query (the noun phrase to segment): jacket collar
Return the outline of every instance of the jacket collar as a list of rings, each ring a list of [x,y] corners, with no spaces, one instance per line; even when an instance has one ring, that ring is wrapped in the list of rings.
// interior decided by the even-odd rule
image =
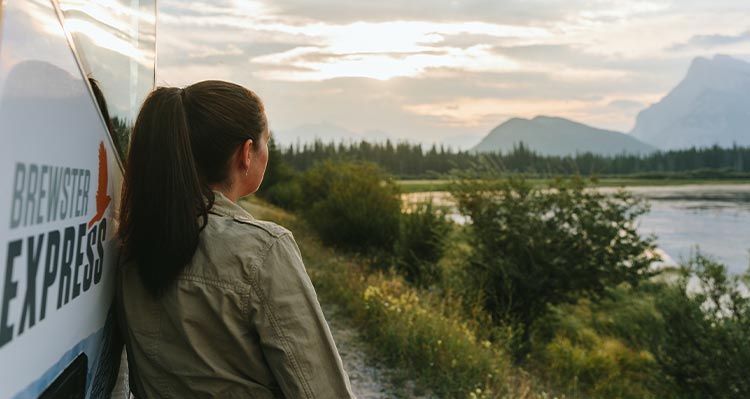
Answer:
[[[234,218],[240,220],[254,220],[254,217],[242,207],[236,203],[233,202],[220,192],[215,190],[213,191],[215,199],[213,205],[208,212],[216,215]]]

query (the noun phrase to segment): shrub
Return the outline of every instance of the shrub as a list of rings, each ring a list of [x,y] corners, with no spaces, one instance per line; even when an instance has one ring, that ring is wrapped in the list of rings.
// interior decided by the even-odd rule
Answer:
[[[558,334],[545,348],[545,374],[553,377],[556,383],[570,393],[571,397],[580,397],[583,392],[587,397],[616,399],[621,398],[643,399],[655,397],[644,382],[648,381],[655,368],[653,357],[648,351],[634,349],[627,346],[620,340],[613,337],[603,337],[588,329],[582,329],[573,339]]]
[[[568,304],[552,307],[550,313],[537,322],[533,330],[533,353],[532,364],[558,388],[574,397],[584,396],[598,398],[669,398],[664,379],[646,342],[659,333],[661,326],[660,318],[654,304],[654,298],[650,290],[635,290],[623,283],[616,288],[608,290],[611,295],[597,303],[583,298],[575,304]]]
[[[496,321],[508,321],[521,330],[515,352],[520,356],[528,351],[529,329],[537,319],[547,313],[549,305],[574,302],[581,298],[600,298],[608,288],[626,282],[635,285],[650,275],[651,252],[654,248],[653,237],[641,238],[636,230],[635,219],[648,210],[644,203],[623,191],[610,196],[594,189],[589,191],[581,178],[557,179],[545,189],[531,185],[522,176],[503,179],[491,176],[487,179],[461,179],[453,183],[452,190],[460,211],[471,220],[469,234],[473,252],[467,261],[469,284],[485,294],[484,305]]]
[[[261,196],[271,203],[287,210],[296,210],[301,208],[304,204],[304,197],[299,177],[296,177],[273,185],[262,193]]]
[[[329,161],[317,164],[304,174],[301,182],[306,204],[302,214],[325,243],[347,249],[366,252],[381,251],[392,251],[399,234],[399,221],[401,204],[396,185],[383,174],[373,163],[346,163]]]
[[[665,286],[663,294],[658,297],[657,306],[664,320],[663,330],[659,340],[654,344],[653,351],[663,373],[668,376],[680,398],[750,398],[750,381],[746,370],[750,362],[750,300],[743,285],[750,281],[750,272],[740,276],[728,277],[725,266],[699,252],[681,267],[681,276],[676,284]]]
[[[437,265],[445,250],[445,242],[451,227],[443,212],[435,211],[432,202],[418,204],[401,216],[400,236],[397,245],[397,267],[399,271],[410,283],[424,287],[436,282],[440,279],[440,271]]]

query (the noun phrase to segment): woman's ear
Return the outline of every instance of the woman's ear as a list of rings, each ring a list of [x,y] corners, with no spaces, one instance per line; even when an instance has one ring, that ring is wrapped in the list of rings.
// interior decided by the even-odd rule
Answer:
[[[243,171],[249,170],[251,162],[250,163],[252,153],[254,148],[253,147],[254,143],[252,139],[247,139],[241,147],[239,155],[241,164]]]

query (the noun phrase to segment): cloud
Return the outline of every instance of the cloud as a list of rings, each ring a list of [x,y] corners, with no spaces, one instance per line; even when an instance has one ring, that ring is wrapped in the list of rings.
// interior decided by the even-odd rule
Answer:
[[[610,95],[628,98],[645,93],[653,94],[662,92],[660,87],[654,88],[654,82],[637,75],[616,73],[612,76],[607,72],[586,72],[586,70],[573,70],[555,69],[548,71],[529,68],[505,72],[487,71],[469,71],[447,68],[432,70],[420,77],[395,79],[393,83],[405,97],[415,103],[433,101],[438,102],[447,101],[458,96],[473,97],[491,97],[532,102],[539,98],[581,100],[588,101]]]
[[[569,44],[547,43],[542,44],[520,45],[509,46],[505,45],[497,46],[493,47],[493,51],[511,58],[521,61],[541,63],[548,63],[572,65],[604,66],[611,57],[606,55],[587,52],[583,46],[578,46]]]
[[[315,24],[292,27],[297,33],[316,39],[316,46],[297,47],[288,51],[254,58],[253,62],[269,65],[294,65],[313,70],[313,73],[282,73],[272,70],[262,74],[263,78],[293,81],[322,80],[345,76],[374,78],[383,80],[399,76],[417,76],[432,68],[454,67],[469,70],[506,70],[518,68],[517,64],[498,54],[492,53],[490,45],[478,42],[466,47],[453,47],[444,45],[445,37],[465,34],[474,35],[478,34],[498,38],[542,38],[550,35],[543,29],[476,22],[452,23],[437,23],[421,21],[393,21],[374,23],[357,22],[345,25]]]
[[[461,97],[448,102],[409,105],[404,108],[416,114],[434,117],[438,123],[450,126],[467,127],[491,124],[516,116],[523,117],[532,117],[543,113],[554,115],[569,115],[577,110],[585,108],[588,104],[583,101],[567,101],[553,100],[541,98],[534,101],[518,101],[509,99],[487,98],[473,98]]]
[[[162,18],[164,24],[182,32],[210,30],[214,32],[209,38],[189,34],[175,36],[168,47],[168,55],[183,58],[198,64],[250,61],[254,65],[252,74],[263,79],[297,81],[333,79],[339,77],[364,77],[384,80],[400,76],[417,76],[432,68],[454,67],[469,70],[507,70],[517,68],[515,63],[498,54],[494,54],[489,44],[475,43],[462,47],[446,46],[443,42],[450,36],[468,35],[512,39],[535,39],[547,37],[551,34],[542,28],[472,21],[458,22],[409,21],[359,22],[340,24],[306,20],[297,17],[278,14],[275,7],[256,2],[246,2],[243,7],[252,11],[250,15],[205,3],[198,3],[188,8],[194,11],[182,14],[168,6]],[[219,42],[218,37],[234,39],[230,46],[222,42],[220,48],[211,48]]]
[[[275,0],[273,4],[278,14],[288,16],[303,16],[312,20],[337,24],[358,21],[380,22],[398,20],[426,20],[444,22],[479,21],[502,24],[520,24],[530,26],[549,26],[565,21],[585,20],[589,22],[610,22],[620,19],[663,11],[670,7],[670,2],[646,0],[609,1],[571,0],[566,1],[552,0],[453,0],[444,1],[424,0],[387,0],[355,2],[348,0],[324,0],[310,1],[288,0]]]
[[[680,51],[692,49],[712,49],[717,47],[742,43],[750,43],[750,30],[735,35],[712,34],[708,35],[696,35],[691,37],[687,42],[675,44],[668,48],[669,51]]]
[[[459,68],[466,71],[497,71],[519,69],[517,64],[501,56],[490,54],[488,46],[478,45],[465,49],[449,48],[441,50],[426,49],[421,51],[389,53],[385,52],[340,54],[320,52],[318,47],[300,47],[284,52],[253,58],[251,62],[272,67],[259,75],[263,78],[278,80],[297,81],[315,81],[331,79],[339,77],[365,77],[382,80],[398,77],[412,77],[422,75],[431,69],[440,68]],[[305,70],[297,72],[282,70],[292,65]]]
[[[492,126],[500,123],[512,117],[532,118],[539,115],[554,115],[578,121],[586,121],[595,125],[626,127],[640,108],[633,107],[634,104],[642,104],[641,100],[615,99],[608,97],[581,99],[558,99],[545,97],[535,98],[526,98],[522,101],[512,99],[494,98],[461,97],[445,102],[414,104],[405,106],[406,110],[415,114],[431,117],[435,124],[448,126],[461,127]]]
[[[182,85],[205,79],[223,79],[238,82],[259,93],[266,103],[271,124],[276,130],[317,122],[331,122],[357,132],[378,128],[396,137],[425,142],[465,136],[480,137],[508,117],[556,114],[608,129],[629,130],[640,106],[655,102],[680,81],[697,51],[664,51],[674,43],[700,45],[738,36],[732,33],[746,31],[750,3],[733,0],[628,1],[582,0],[439,0],[352,2],[348,0],[231,0],[188,2],[165,0],[159,2],[159,81]],[[722,49],[731,54],[744,51],[740,42],[734,42],[734,47]],[[699,32],[718,32],[697,40]]]
[[[625,110],[640,110],[645,108],[645,104],[639,101],[636,101],[624,99],[617,99],[609,102],[608,106],[612,108],[620,109]]]
[[[379,22],[397,20],[426,20],[447,22],[468,21],[481,21],[495,23],[510,23],[557,20],[575,6],[552,0],[506,0],[502,1],[492,0],[453,0],[449,1],[417,0],[406,1],[398,0],[387,0],[358,2],[354,3],[349,0],[319,0],[314,2],[293,0],[275,0],[274,4],[282,15],[304,16],[313,20],[337,24],[358,21]]]

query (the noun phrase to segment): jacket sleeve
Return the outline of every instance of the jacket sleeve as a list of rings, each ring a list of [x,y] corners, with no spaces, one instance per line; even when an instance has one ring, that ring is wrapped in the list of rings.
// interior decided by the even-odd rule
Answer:
[[[311,282],[303,264],[298,247],[291,234],[287,233],[277,238],[270,246],[262,264],[258,268],[253,282],[254,293],[250,313],[250,320],[258,332],[266,360],[286,398],[354,398],[349,381]]]

